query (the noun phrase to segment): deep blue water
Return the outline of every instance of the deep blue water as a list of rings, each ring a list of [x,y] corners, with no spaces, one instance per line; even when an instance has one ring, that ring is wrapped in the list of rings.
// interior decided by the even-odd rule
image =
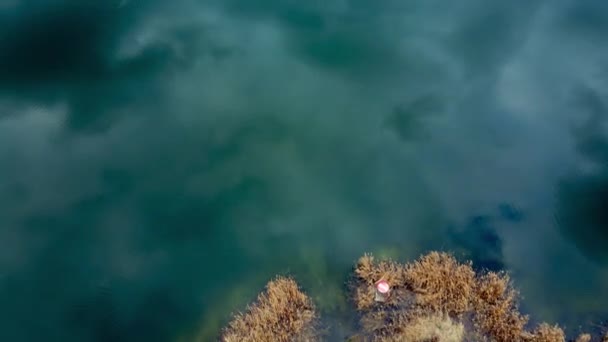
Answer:
[[[3,0],[0,4],[0,341],[170,341],[193,336],[212,341],[232,311],[241,310],[274,274],[293,274],[321,308],[325,323],[334,326],[334,336],[348,333],[349,307],[342,290],[355,259],[366,251],[407,261],[433,248],[450,251],[482,268],[509,270],[523,297],[522,307],[534,320],[563,324],[570,333],[608,321],[608,38],[608,3],[604,1],[558,0],[499,1],[315,0],[175,0]]]

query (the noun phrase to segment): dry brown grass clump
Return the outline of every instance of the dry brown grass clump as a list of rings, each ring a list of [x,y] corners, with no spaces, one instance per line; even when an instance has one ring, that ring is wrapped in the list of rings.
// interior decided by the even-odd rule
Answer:
[[[374,283],[381,279],[386,280],[391,286],[391,295],[388,299],[387,304],[403,303],[404,298],[414,297],[417,306],[435,312],[440,312],[452,315],[459,315],[469,310],[471,297],[475,288],[475,273],[470,264],[460,264],[450,254],[433,252],[408,265],[402,265],[392,261],[381,261],[375,264],[372,256],[366,255],[359,259],[355,272],[356,278],[354,289],[354,301],[358,310],[364,310],[374,306]]]
[[[361,324],[364,332],[361,336],[363,341],[386,342],[426,342],[430,341],[453,342],[459,342],[463,341],[465,333],[464,324],[455,321],[448,316],[439,314],[427,315],[420,313],[418,315],[400,311],[381,310],[369,313],[362,318]]]
[[[293,279],[280,277],[267,284],[265,292],[261,293],[254,304],[250,305],[245,314],[237,314],[222,334],[221,340],[225,342],[280,342],[303,341],[317,341],[314,325],[316,317],[314,306],[310,298],[303,293]]]
[[[363,331],[362,337],[365,337],[363,341],[392,341],[392,337],[398,337],[403,335],[405,329],[411,321],[411,317],[404,311],[395,311],[388,309],[381,309],[365,313],[361,318],[361,327]]]
[[[354,301],[357,310],[368,310],[376,305],[374,298],[375,292],[374,285],[378,280],[383,279],[387,281],[391,286],[391,295],[388,299],[387,304],[393,304],[402,302],[398,294],[404,291],[406,286],[405,270],[402,265],[389,260],[381,261],[375,264],[373,256],[367,254],[360,258],[355,269],[355,282],[352,284]]]
[[[440,312],[458,316],[469,310],[471,297],[475,288],[475,273],[472,268],[470,263],[464,264],[458,263],[454,257],[445,253],[432,252],[405,267],[405,281],[416,295],[416,302],[421,306],[435,312]]]
[[[374,262],[373,256],[365,255],[357,263],[353,285],[353,299],[356,307],[363,314],[360,321],[364,336],[369,340],[386,342],[393,341],[462,341],[464,334],[464,325],[453,320],[450,315],[456,317],[467,311],[470,307],[469,299],[475,288],[475,274],[469,264],[459,264],[451,255],[434,252],[409,265],[404,265],[391,261]],[[382,278],[391,285],[391,292],[386,301],[380,304],[374,301],[375,291],[374,284]]]
[[[503,341],[508,342],[521,340],[524,335],[526,324],[529,318],[520,314],[516,305],[517,293],[511,286],[509,278],[506,274],[491,272],[477,278],[474,294],[471,298],[474,313],[473,318],[476,326],[480,331],[498,341]]]
[[[544,323],[531,332],[525,329],[529,317],[520,313],[517,305],[518,293],[513,287],[506,273],[489,272],[478,275],[474,272],[470,263],[459,263],[453,256],[443,253],[433,252],[409,264],[400,264],[393,261],[375,261],[371,255],[365,255],[358,261],[351,286],[353,301],[360,314],[361,333],[352,337],[349,341],[400,342],[460,342],[464,341],[493,342],[566,342],[562,328]],[[267,342],[315,341],[319,339],[315,329],[316,314],[313,303],[298,287],[295,281],[288,278],[280,277],[268,283],[266,289],[248,309],[245,314],[238,314],[224,331],[221,339],[225,342],[249,341],[256,342]],[[375,283],[385,279],[390,285],[390,293],[382,302],[375,302]],[[591,342],[591,336],[587,334],[578,337],[576,342]],[[602,341],[608,342],[608,334]]]
[[[476,275],[470,263],[459,263],[453,256],[444,253],[432,252],[412,263],[403,265],[392,261],[375,262],[372,256],[366,255],[360,259],[355,270],[355,276],[353,290],[353,299],[361,315],[361,327],[367,340],[376,341],[462,341],[528,342],[566,342],[563,329],[543,323],[531,332],[524,330],[529,318],[520,313],[517,305],[518,293],[512,286],[508,274],[491,272]],[[377,304],[374,300],[374,284],[381,279],[387,280],[391,287],[391,294],[385,302]],[[424,333],[430,331],[450,331],[448,335]],[[448,329],[439,327],[453,327]]]
[[[566,341],[564,332],[561,328],[556,325],[552,326],[546,323],[542,323],[537,327],[533,333],[532,342],[564,342]]]
[[[425,316],[416,318],[408,322],[399,333],[375,339],[380,342],[426,342],[430,341],[451,342],[462,342],[464,339],[464,327],[462,323],[454,322],[450,317],[441,315],[434,315],[430,316]]]

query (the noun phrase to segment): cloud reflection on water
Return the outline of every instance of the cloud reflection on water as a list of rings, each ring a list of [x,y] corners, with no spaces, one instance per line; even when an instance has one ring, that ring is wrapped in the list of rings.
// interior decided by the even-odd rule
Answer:
[[[511,269],[526,298],[526,307],[540,319],[579,323],[608,305],[608,277],[602,245],[607,227],[603,214],[606,151],[603,107],[589,102],[606,103],[606,48],[597,42],[607,32],[606,5],[564,1],[529,1],[489,5],[484,1],[445,2],[294,1],[176,1],[170,6],[157,1],[131,1],[121,8],[70,1],[31,0],[0,8],[0,21],[8,28],[0,33],[0,165],[0,299],[5,308],[0,331],[1,340],[63,340],[140,339],[152,336],[163,340],[189,329],[200,319],[209,322],[239,307],[249,294],[222,306],[223,283],[251,282],[251,293],[274,273],[294,272],[310,287],[344,273],[363,251],[396,248],[401,258],[412,258],[430,248],[457,247],[478,261]],[[154,311],[172,312],[160,320]],[[579,89],[591,89],[582,101]],[[323,257],[311,258],[311,249]]]

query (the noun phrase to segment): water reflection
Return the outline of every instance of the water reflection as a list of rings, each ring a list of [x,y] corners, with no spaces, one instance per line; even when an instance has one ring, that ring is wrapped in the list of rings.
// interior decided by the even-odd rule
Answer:
[[[582,253],[594,261],[604,264],[608,263],[608,252],[605,247],[608,243],[608,141],[606,135],[606,121],[608,113],[607,97],[602,95],[606,90],[597,91],[584,87],[577,95],[576,101],[585,109],[584,114],[588,117],[574,130],[577,141],[577,147],[581,154],[584,162],[583,167],[575,174],[568,176],[561,182],[558,193],[559,201],[557,212],[557,218],[561,229],[567,238],[574,242]]]
[[[431,248],[450,250],[486,269],[510,269],[526,300],[525,308],[537,319],[576,325],[597,322],[608,306],[605,201],[607,148],[604,124],[606,93],[606,47],[596,42],[606,34],[606,5],[569,1],[521,1],[490,5],[478,0],[450,4],[434,1],[211,1],[131,1],[107,8],[71,1],[35,0],[0,7],[0,91],[0,303],[0,341],[34,340],[167,339],[198,334],[211,339],[233,310],[241,309],[275,273],[292,274],[322,303],[323,313],[339,331],[347,331],[348,312],[341,290],[354,260],[368,250],[402,259],[413,258]]]

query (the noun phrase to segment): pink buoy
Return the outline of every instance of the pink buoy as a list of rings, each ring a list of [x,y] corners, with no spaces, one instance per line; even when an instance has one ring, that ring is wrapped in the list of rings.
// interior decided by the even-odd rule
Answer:
[[[384,280],[382,280],[376,283],[376,289],[382,294],[386,294],[390,291],[390,287],[388,283]]]
[[[386,280],[382,279],[375,283],[375,298],[374,298],[376,302],[384,302],[386,301],[390,291],[390,286]]]

